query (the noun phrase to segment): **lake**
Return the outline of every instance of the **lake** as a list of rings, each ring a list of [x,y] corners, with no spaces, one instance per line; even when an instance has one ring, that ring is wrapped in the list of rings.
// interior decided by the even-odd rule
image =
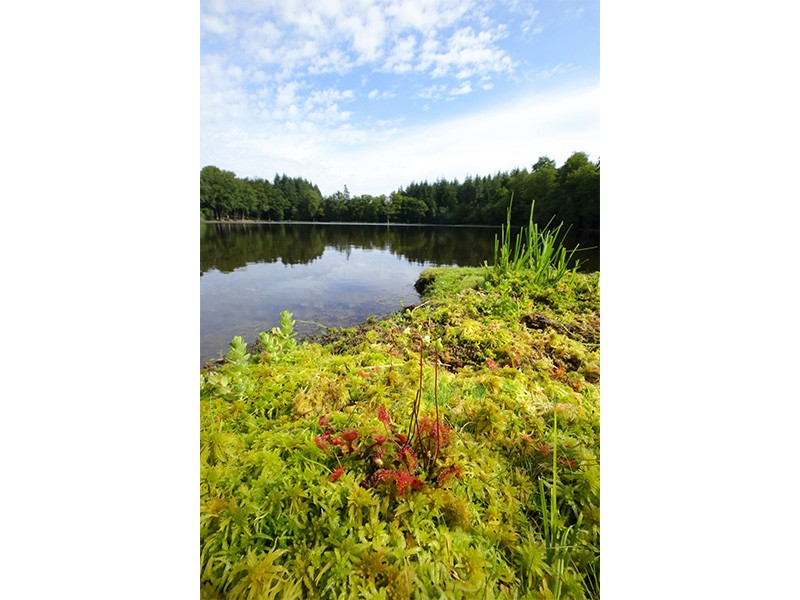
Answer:
[[[201,365],[226,353],[231,339],[239,334],[248,342],[254,342],[260,333],[279,325],[281,311],[290,310],[296,321],[295,330],[300,337],[322,332],[328,327],[348,327],[356,325],[370,316],[384,316],[420,301],[413,286],[422,270],[434,266],[478,266],[493,259],[494,238],[501,230],[496,227],[456,227],[452,226],[270,223],[201,223],[200,242],[201,262],[200,287]],[[599,248],[581,253],[582,270],[599,270]],[[599,233],[584,232],[583,236],[570,239],[570,245],[580,243],[581,247],[599,246]]]

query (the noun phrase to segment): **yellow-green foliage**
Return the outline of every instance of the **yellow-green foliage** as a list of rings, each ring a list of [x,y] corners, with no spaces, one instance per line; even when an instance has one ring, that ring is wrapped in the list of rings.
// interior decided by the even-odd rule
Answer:
[[[294,343],[289,326],[264,337],[261,351],[248,355],[237,342],[226,364],[201,372],[200,503],[201,596],[209,598],[599,598],[599,297],[597,276],[569,273],[552,288],[537,287],[522,270],[501,278],[486,268],[433,270],[422,274],[427,283],[425,302],[391,317],[332,335],[321,343]],[[430,336],[423,362],[419,417],[439,415],[455,434],[442,453],[441,464],[458,466],[462,475],[400,495],[392,487],[364,486],[368,462],[337,458],[315,441],[324,431],[319,419],[324,416],[334,430],[356,431],[359,445],[387,432],[375,410],[385,406],[397,431],[406,431],[419,385],[419,342]],[[556,513],[541,502],[540,481],[546,498],[557,497]],[[438,339],[442,344],[437,371],[431,346]],[[555,526],[554,535],[546,536],[545,523]]]

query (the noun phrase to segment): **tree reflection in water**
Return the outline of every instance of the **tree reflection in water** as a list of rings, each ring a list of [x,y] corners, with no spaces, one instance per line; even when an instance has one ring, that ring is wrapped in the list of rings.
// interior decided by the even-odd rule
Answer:
[[[259,331],[266,331],[278,325],[282,309],[291,311],[297,321],[296,329],[301,336],[319,332],[321,327],[352,327],[368,317],[390,314],[405,305],[417,303],[420,299],[413,286],[421,271],[430,266],[476,266],[492,261],[495,235],[500,229],[482,227],[410,226],[274,223],[201,223],[201,363],[225,353],[232,336],[241,335],[249,342],[255,341]],[[589,270],[599,269],[599,249],[581,256],[589,261]],[[581,247],[594,244],[580,240]]]

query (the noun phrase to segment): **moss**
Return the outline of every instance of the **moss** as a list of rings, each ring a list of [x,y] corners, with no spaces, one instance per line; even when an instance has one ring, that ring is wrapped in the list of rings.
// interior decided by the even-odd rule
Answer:
[[[569,274],[552,288],[537,287],[523,271],[499,277],[490,269],[472,269],[429,269],[420,276],[423,301],[390,317],[294,346],[269,356],[260,353],[219,364],[201,373],[201,591],[204,598],[239,598],[268,589],[276,597],[350,598],[356,596],[382,598],[546,597],[553,588],[554,558],[546,543],[538,485],[557,479],[559,521],[574,532],[573,549],[559,582],[569,598],[594,598],[599,542],[599,293],[597,276]],[[423,486],[401,493],[395,484],[369,487],[363,484],[377,469],[373,444],[393,431],[407,433],[416,396],[420,398],[420,416],[435,421],[437,408],[442,423],[452,430],[452,439],[438,458],[438,473],[459,473],[441,480],[420,475]],[[331,450],[330,432],[355,431],[352,453]],[[376,415],[380,406],[390,415],[390,426]],[[424,352],[420,387],[420,343]]]

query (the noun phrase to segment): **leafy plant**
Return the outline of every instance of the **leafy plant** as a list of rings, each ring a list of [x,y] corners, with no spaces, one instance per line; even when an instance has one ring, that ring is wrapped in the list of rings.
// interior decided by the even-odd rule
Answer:
[[[228,359],[230,362],[238,365],[246,364],[249,360],[250,356],[247,352],[247,346],[242,336],[235,336],[229,344]]]
[[[259,345],[260,349],[268,358],[273,359],[278,358],[286,354],[296,347],[296,335],[294,332],[295,321],[291,312],[282,310],[281,315],[280,326],[272,329],[269,333],[263,332],[259,333]]]

